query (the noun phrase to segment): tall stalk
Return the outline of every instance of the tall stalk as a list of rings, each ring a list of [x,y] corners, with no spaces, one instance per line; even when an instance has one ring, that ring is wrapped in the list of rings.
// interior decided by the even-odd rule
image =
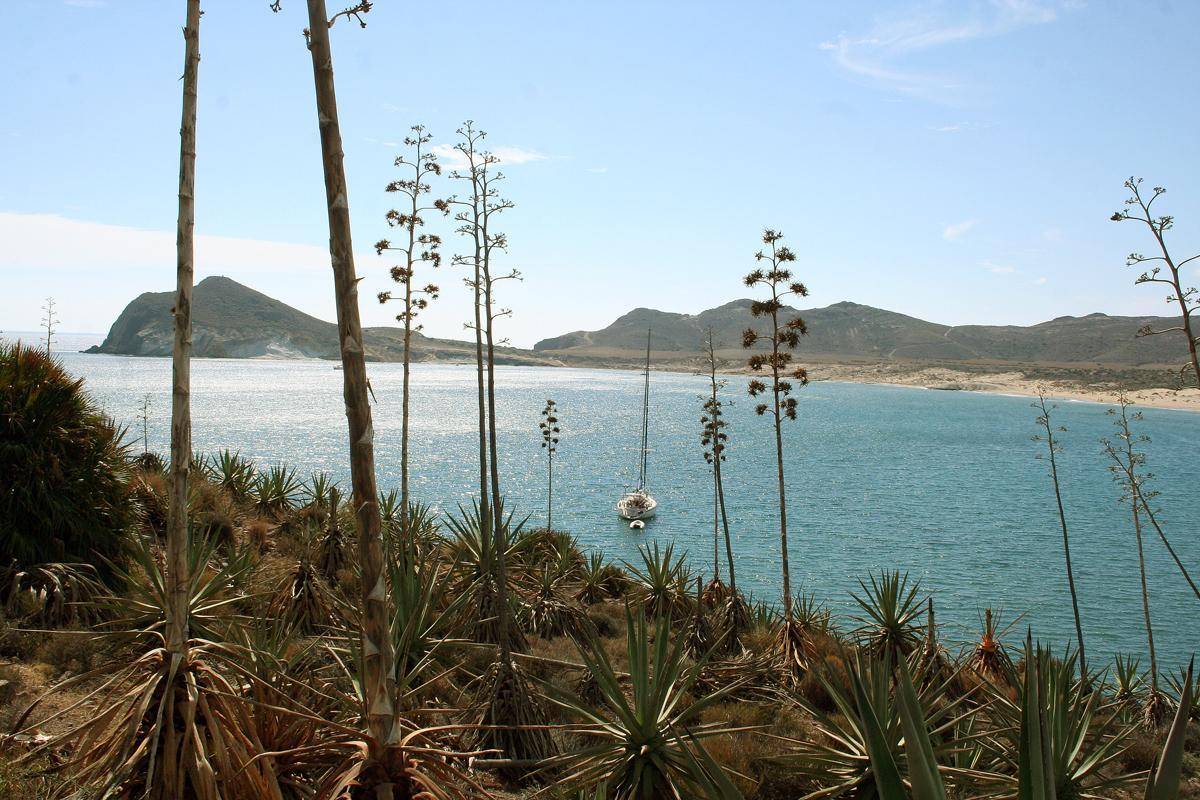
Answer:
[[[361,628],[363,709],[374,749],[397,743],[399,735],[390,685],[394,671],[393,643],[389,633],[388,594],[384,574],[383,546],[374,461],[372,418],[360,316],[347,193],[329,33],[333,21],[328,16],[324,0],[307,0],[309,23],[309,48],[312,60],[327,206],[331,262],[334,280],[344,397],[349,435],[351,463],[352,501],[357,525],[362,607]]]
[[[375,244],[377,254],[392,250],[402,254],[404,264],[391,267],[391,278],[403,287],[403,310],[395,318],[403,324],[401,466],[400,529],[406,537],[409,532],[409,446],[411,347],[413,333],[423,328],[414,321],[431,300],[438,297],[439,287],[433,284],[414,288],[415,271],[418,264],[428,263],[436,269],[441,264],[441,238],[435,234],[417,233],[417,229],[425,224],[422,214],[431,210],[446,214],[450,211],[447,201],[439,199],[422,206],[422,196],[430,193],[432,188],[427,179],[441,174],[441,168],[434,153],[424,150],[432,138],[420,124],[412,127],[413,135],[405,137],[404,144],[414,151],[413,161],[409,161],[402,155],[395,159],[394,166],[411,170],[412,178],[403,178],[388,183],[386,192],[403,194],[407,201],[405,210],[390,209],[385,216],[390,227],[403,229],[407,242],[396,247],[386,238]],[[379,293],[378,298],[382,304],[396,299],[391,291]]]
[[[172,411],[170,495],[166,536],[167,586],[167,610],[166,645],[174,670],[186,656],[188,636],[188,481],[192,457],[190,399],[191,307],[194,267],[194,229],[197,93],[199,54],[199,29],[201,13],[199,0],[188,0],[184,32],[185,52],[178,193],[176,295],[173,309],[174,337],[172,360]]]
[[[743,279],[747,287],[765,286],[770,292],[770,299],[752,302],[751,313],[755,319],[766,318],[770,323],[770,333],[760,333],[749,327],[743,334],[743,347],[750,349],[765,339],[770,345],[770,355],[753,354],[747,364],[754,372],[761,372],[765,366],[770,368],[772,404],[760,403],[754,408],[759,416],[770,413],[773,417],[777,487],[779,509],[784,617],[789,626],[794,621],[790,574],[782,423],[784,418],[796,420],[797,400],[791,396],[792,384],[786,377],[794,378],[802,387],[808,383],[806,370],[798,367],[788,375],[793,350],[807,330],[803,320],[798,316],[781,323],[780,314],[784,308],[783,299],[790,295],[801,297],[807,296],[807,289],[801,282],[792,282],[792,273],[782,265],[795,261],[795,254],[781,243],[783,233],[768,229],[763,233],[762,242],[770,247],[770,252],[759,251],[755,257],[758,262],[768,261],[769,269],[756,269]],[[752,397],[759,397],[769,389],[760,379],[750,381],[748,389]]]
[[[560,429],[555,400],[547,399],[546,405],[541,414],[542,418],[539,424],[541,436],[541,447],[547,451],[547,531],[552,531],[553,487],[553,473],[554,459],[559,441]]]
[[[736,576],[730,530],[723,489],[722,467],[725,457],[728,436],[723,430],[726,424],[723,418],[724,402],[719,399],[719,392],[727,382],[718,379],[712,328],[707,334],[710,395],[704,405],[704,414],[702,418],[702,445],[706,448],[705,456],[713,468],[714,494],[721,525],[723,529],[729,579],[730,594],[737,595]],[[716,524],[716,512],[714,518],[714,535]]]
[[[1061,449],[1061,445],[1055,437],[1055,433],[1067,432],[1065,427],[1053,427],[1050,414],[1057,406],[1047,405],[1044,390],[1038,387],[1038,401],[1032,405],[1041,412],[1036,419],[1037,424],[1042,427],[1044,434],[1033,437],[1035,441],[1045,441],[1047,448],[1046,457],[1049,463],[1062,535],[1067,578],[1071,599],[1080,657],[1079,659],[1081,676],[1086,682],[1088,673],[1080,611],[1072,564],[1068,529],[1061,492],[1056,458]]]
[[[1127,208],[1112,214],[1112,221],[1132,220],[1145,224],[1153,235],[1160,254],[1148,257],[1136,252],[1127,255],[1126,266],[1140,266],[1147,263],[1160,262],[1167,267],[1167,278],[1161,277],[1163,267],[1157,264],[1139,275],[1134,284],[1153,283],[1166,285],[1173,293],[1166,298],[1167,302],[1177,304],[1181,314],[1180,326],[1157,330],[1148,325],[1138,331],[1138,336],[1152,336],[1170,333],[1184,333],[1190,360],[1179,369],[1180,376],[1190,367],[1198,386],[1200,386],[1200,356],[1197,351],[1200,340],[1193,327],[1191,316],[1200,306],[1200,291],[1195,286],[1185,287],[1181,275],[1184,266],[1200,258],[1198,253],[1177,263],[1167,247],[1164,234],[1174,226],[1174,218],[1168,215],[1152,217],[1151,206],[1166,191],[1161,187],[1154,187],[1151,197],[1147,200],[1140,193],[1141,178],[1130,177],[1124,185],[1132,194],[1125,202]]]
[[[1129,503],[1136,540],[1143,614],[1149,652],[1151,691],[1144,710],[1147,723],[1153,726],[1161,724],[1166,718],[1167,704],[1159,688],[1159,674],[1152,622],[1142,531],[1141,515],[1143,487],[1148,476],[1141,474],[1139,469],[1145,462],[1144,454],[1136,450],[1135,444],[1149,442],[1148,436],[1133,434],[1129,422],[1142,420],[1140,412],[1129,415],[1128,410],[1130,403],[1124,395],[1119,395],[1117,409],[1110,409],[1107,413],[1115,417],[1114,425],[1117,429],[1116,442],[1106,438],[1102,440],[1104,451],[1114,463],[1109,467],[1114,479],[1123,490],[1121,501]]]

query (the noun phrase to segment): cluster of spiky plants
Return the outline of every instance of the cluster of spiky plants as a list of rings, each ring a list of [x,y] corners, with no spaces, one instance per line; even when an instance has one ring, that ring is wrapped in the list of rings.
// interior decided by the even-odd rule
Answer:
[[[661,548],[655,540],[649,546],[639,546],[640,566],[626,562],[638,603],[652,616],[677,617],[687,610],[691,600],[689,593],[690,574],[683,555],[676,556],[673,542]]]

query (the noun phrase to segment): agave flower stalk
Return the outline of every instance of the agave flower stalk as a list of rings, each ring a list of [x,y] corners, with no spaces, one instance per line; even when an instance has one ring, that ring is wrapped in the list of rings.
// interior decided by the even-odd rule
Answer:
[[[717,366],[712,328],[707,331],[708,373],[710,392],[704,404],[704,413],[701,418],[702,430],[701,443],[705,450],[705,458],[713,469],[714,491],[724,537],[730,594],[737,595],[736,576],[730,530],[723,489],[722,465],[726,458],[725,452],[728,444],[728,435],[724,431],[726,424],[723,417],[727,401],[720,400],[719,393],[728,383],[717,378]],[[715,548],[714,543],[714,574],[717,574]],[[714,518],[714,539],[716,534],[716,522]]]
[[[548,399],[542,413],[542,418],[539,424],[541,435],[541,445],[547,455],[547,530],[552,532],[553,488],[553,473],[554,459],[559,441],[560,428],[555,400]]]
[[[1060,485],[1057,461],[1057,456],[1062,450],[1062,446],[1055,434],[1067,432],[1065,427],[1053,425],[1051,418],[1052,411],[1056,409],[1055,404],[1047,405],[1044,388],[1039,386],[1037,390],[1038,400],[1031,405],[1040,412],[1036,418],[1036,422],[1045,433],[1033,437],[1033,441],[1043,441],[1046,445],[1045,457],[1049,464],[1062,534],[1066,573],[1071,600],[1079,652],[1079,664],[1082,677],[1087,675],[1087,662],[1078,597],[1071,557],[1069,535]],[[1038,459],[1042,458],[1043,454],[1038,454]]]
[[[312,62],[327,206],[344,395],[350,445],[352,500],[357,525],[361,583],[361,640],[363,655],[362,709],[370,734],[372,760],[383,756],[379,749],[399,743],[400,735],[387,682],[393,670],[393,647],[388,631],[388,600],[374,459],[374,439],[360,315],[346,183],[329,30],[339,16],[353,17],[365,28],[361,15],[369,12],[372,3],[364,1],[330,18],[324,0],[308,0],[308,46]],[[390,783],[379,788],[390,797]]]
[[[1151,283],[1166,285],[1171,293],[1165,300],[1178,305],[1181,315],[1180,326],[1155,331],[1149,324],[1138,331],[1138,336],[1152,336],[1170,333],[1183,333],[1187,344],[1190,360],[1179,369],[1180,376],[1190,368],[1197,382],[1200,386],[1200,359],[1197,349],[1200,339],[1192,325],[1192,315],[1200,306],[1200,292],[1195,286],[1185,287],[1181,275],[1182,268],[1200,258],[1200,253],[1176,263],[1166,244],[1165,233],[1174,227],[1174,217],[1167,215],[1156,217],[1151,215],[1151,206],[1166,190],[1155,186],[1149,199],[1144,198],[1140,192],[1141,178],[1130,177],[1124,185],[1132,193],[1125,202],[1126,208],[1113,214],[1111,218],[1114,222],[1131,220],[1144,223],[1152,234],[1161,255],[1145,256],[1136,252],[1128,254],[1126,266],[1139,266],[1150,263],[1160,262],[1138,276],[1134,284]],[[1167,277],[1163,277],[1161,264],[1167,267]]]
[[[794,252],[782,244],[783,233],[768,228],[761,239],[770,251],[761,250],[756,253],[756,261],[767,263],[768,269],[758,268],[744,277],[746,287],[765,287],[770,295],[768,299],[754,301],[751,306],[752,317],[769,321],[769,330],[763,334],[750,327],[743,332],[743,347],[750,350],[765,340],[769,346],[769,353],[755,353],[748,359],[748,366],[755,372],[770,371],[770,386],[757,378],[749,381],[749,395],[758,399],[769,391],[771,402],[759,402],[754,409],[759,416],[770,414],[773,418],[779,511],[784,622],[780,637],[781,651],[790,674],[796,675],[801,667],[800,639],[795,632],[790,574],[782,423],[784,419],[795,420],[797,416],[797,400],[791,396],[794,381],[803,387],[808,381],[806,369],[791,367],[792,353],[808,330],[804,321],[799,315],[782,321],[783,302],[788,296],[805,297],[809,292],[803,283],[795,280],[786,265],[797,260]]]
[[[402,229],[408,241],[398,247],[385,238],[375,244],[377,255],[387,251],[396,251],[402,254],[404,264],[391,267],[391,278],[403,287],[403,309],[396,317],[404,326],[404,351],[402,363],[401,498],[401,530],[406,532],[409,497],[409,413],[412,334],[424,327],[414,322],[419,313],[428,307],[429,301],[438,297],[439,287],[433,283],[414,288],[416,266],[423,263],[437,269],[441,263],[441,238],[435,234],[417,233],[417,229],[424,226],[423,213],[431,211],[449,214],[449,206],[445,200],[438,199],[428,203],[421,198],[431,193],[432,187],[426,180],[441,174],[441,167],[434,153],[426,149],[432,138],[420,124],[412,128],[412,134],[404,139],[404,144],[414,152],[411,160],[402,155],[395,159],[395,166],[412,175],[388,183],[386,192],[401,194],[405,199],[407,208],[403,211],[392,209],[387,212],[386,219],[389,227]],[[394,299],[393,293],[389,291],[377,295],[382,304]]]
[[[1102,441],[1104,451],[1113,463],[1109,467],[1115,481],[1122,489],[1121,502],[1129,503],[1137,548],[1143,616],[1146,631],[1150,668],[1150,693],[1145,705],[1145,719],[1148,726],[1155,727],[1164,722],[1167,711],[1167,703],[1159,688],[1159,672],[1151,616],[1150,600],[1144,551],[1141,518],[1142,498],[1155,496],[1143,488],[1152,474],[1140,472],[1145,463],[1145,455],[1137,450],[1135,445],[1150,441],[1147,436],[1133,434],[1130,422],[1142,420],[1141,412],[1129,413],[1130,401],[1122,394],[1117,397],[1118,407],[1107,412],[1111,416],[1115,417],[1116,441],[1105,437]]]
[[[200,10],[199,0],[187,0],[187,20],[184,29],[185,55],[178,200],[176,294],[173,308],[174,340],[172,359],[172,411],[170,497],[167,528],[167,627],[165,640],[174,671],[185,658],[188,636],[187,603],[188,581],[188,474],[192,459],[190,399],[191,306],[194,265],[194,241],[196,132]]]

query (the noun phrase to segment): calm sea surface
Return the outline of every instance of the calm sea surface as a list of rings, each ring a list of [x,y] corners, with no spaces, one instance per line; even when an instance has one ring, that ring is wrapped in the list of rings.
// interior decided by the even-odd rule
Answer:
[[[1002,610],[1005,621],[1024,615],[1010,636],[1015,645],[1029,623],[1036,635],[1063,645],[1074,637],[1053,493],[1034,435],[1034,413],[1027,398],[842,383],[816,383],[800,392],[800,419],[785,426],[785,440],[793,585],[817,594],[843,619],[854,612],[848,592],[873,569],[907,569],[935,594],[944,635],[951,643],[970,640],[986,607]],[[557,400],[563,431],[556,467],[555,524],[614,559],[637,560],[637,546],[654,540],[673,541],[695,562],[709,564],[712,558],[711,478],[697,438],[704,378],[676,373],[652,375],[650,485],[660,502],[659,515],[642,531],[631,531],[613,515],[613,502],[636,475],[642,377],[635,372],[502,367],[497,370],[502,485],[514,508],[537,524],[545,521],[545,462],[536,425],[546,398]],[[197,451],[238,450],[263,466],[285,461],[305,475],[322,469],[347,479],[347,446],[340,371],[323,361],[199,360],[193,362],[193,438]],[[1121,505],[1098,442],[1114,431],[1102,405],[1060,402],[1056,421],[1068,427],[1060,469],[1089,647],[1095,659],[1118,651],[1145,652],[1135,545],[1128,507]],[[413,368],[412,483],[414,496],[449,512],[469,501],[476,478],[473,367],[419,364]],[[780,584],[771,420],[754,416],[743,378],[732,378],[725,393],[730,409],[726,492],[741,582],[758,597],[775,598]],[[1138,429],[1153,439],[1145,446],[1169,537],[1191,569],[1200,574],[1200,522],[1194,510],[1200,478],[1200,414],[1147,408]],[[117,420],[140,430],[138,406],[144,393],[152,397],[151,449],[168,451],[170,360],[61,353],[63,362]],[[1200,646],[1200,606],[1152,532],[1146,540],[1155,635],[1164,669],[1176,667]],[[401,370],[399,364],[371,364],[380,486],[399,485]]]

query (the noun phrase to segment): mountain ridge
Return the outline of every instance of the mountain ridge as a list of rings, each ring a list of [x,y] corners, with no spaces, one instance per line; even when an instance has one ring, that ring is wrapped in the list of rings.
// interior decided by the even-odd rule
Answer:
[[[1171,326],[1171,318],[1110,316],[1097,311],[1082,317],[1063,316],[1032,325],[946,325],[850,301],[839,301],[828,306],[783,312],[803,315],[810,331],[801,344],[799,358],[817,363],[857,362],[982,363],[1021,366],[1052,365],[1086,365],[1136,367],[1172,365],[1183,357],[1183,344],[1171,336],[1140,338],[1135,334],[1142,325]],[[757,323],[749,314],[750,298],[739,298],[692,315],[635,307],[599,330],[570,332],[538,341],[531,350],[508,347],[497,349],[498,364],[628,366],[644,360],[646,329],[651,328],[656,365],[691,366],[700,357],[706,330],[711,326],[721,360],[742,362],[741,331]],[[211,276],[197,283],[193,293],[193,354],[198,357],[338,359],[337,327],[224,276]],[[160,356],[170,355],[173,342],[172,292],[144,292],[131,301],[113,324],[103,343],[89,352]],[[413,333],[413,361],[468,363],[474,359],[474,342],[435,338]],[[403,329],[385,326],[364,328],[364,343],[369,361],[399,361],[403,356]]]

